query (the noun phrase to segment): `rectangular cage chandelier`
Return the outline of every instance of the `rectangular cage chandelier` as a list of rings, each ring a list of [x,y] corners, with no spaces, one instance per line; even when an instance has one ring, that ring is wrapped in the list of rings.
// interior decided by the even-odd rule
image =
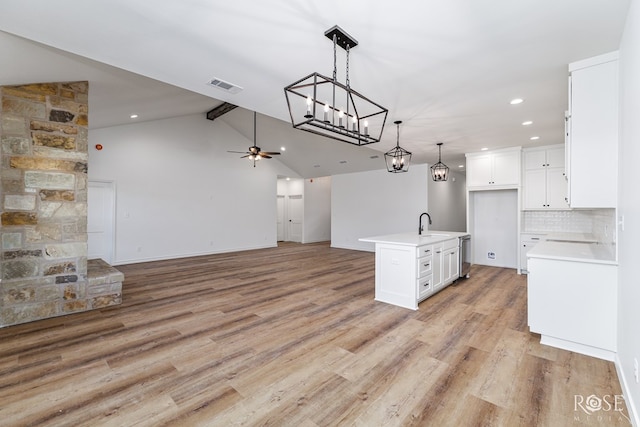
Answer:
[[[306,131],[330,138],[360,146],[375,143],[380,141],[388,113],[387,109],[367,98],[351,88],[349,78],[349,51],[359,43],[336,25],[325,32],[325,36],[333,41],[334,66],[332,79],[319,73],[315,72],[291,84],[284,89],[292,124],[294,128]],[[338,83],[336,61],[338,45],[346,51],[346,84]]]

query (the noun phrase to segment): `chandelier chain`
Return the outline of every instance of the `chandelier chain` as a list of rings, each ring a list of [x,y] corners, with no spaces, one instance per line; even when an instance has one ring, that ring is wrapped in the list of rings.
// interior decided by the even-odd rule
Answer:
[[[349,71],[349,59],[350,47],[347,43],[346,50],[346,84],[347,88],[350,88]]]
[[[335,33],[333,36],[333,61],[334,59],[333,78],[334,82],[338,81],[337,80],[337,36]]]

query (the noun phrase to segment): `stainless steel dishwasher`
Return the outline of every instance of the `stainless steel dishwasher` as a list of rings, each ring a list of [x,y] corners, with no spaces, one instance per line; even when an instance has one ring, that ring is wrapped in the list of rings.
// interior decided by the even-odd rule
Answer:
[[[470,269],[471,263],[471,235],[465,235],[460,237],[459,238],[459,277],[469,278]]]

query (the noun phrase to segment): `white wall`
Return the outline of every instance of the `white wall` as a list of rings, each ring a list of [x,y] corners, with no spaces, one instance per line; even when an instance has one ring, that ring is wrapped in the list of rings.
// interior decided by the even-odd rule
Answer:
[[[460,172],[450,171],[450,175],[447,181],[436,182],[428,178],[428,199],[429,213],[433,222],[430,228],[436,230],[466,232],[466,176]]]
[[[331,240],[331,186],[332,180],[330,176],[304,180],[304,212],[303,243],[308,243],[326,241]]]
[[[627,402],[627,406],[632,408],[635,415],[635,425],[640,427],[640,385],[634,379],[634,357],[640,364],[640,290],[637,267],[640,239],[640,197],[638,197],[638,183],[640,183],[640,119],[640,44],[640,2],[636,0],[631,2],[620,50],[620,116],[619,184],[619,216],[624,216],[624,230],[619,229],[619,315],[617,363]]]
[[[428,210],[427,194],[428,164],[412,165],[407,173],[390,174],[386,169],[359,173],[332,176],[331,213],[331,247],[374,251],[374,244],[359,242],[359,238],[371,236],[413,231],[418,232],[419,214]]]
[[[472,248],[472,263],[491,266],[510,268],[517,268],[518,238],[517,226],[518,216],[518,190],[500,190],[498,191],[477,191],[469,192],[470,218],[469,217]],[[495,254],[495,259],[488,258],[489,251]]]
[[[253,144],[220,120],[210,121],[201,114],[93,130],[89,133],[89,180],[114,180],[116,184],[116,247],[114,264],[119,264],[273,246],[276,246],[276,187],[277,175],[295,175],[276,159],[260,161],[254,169],[248,160],[239,158],[239,154],[229,154],[226,150],[243,150]],[[103,145],[103,150],[97,151],[94,147],[98,143]]]

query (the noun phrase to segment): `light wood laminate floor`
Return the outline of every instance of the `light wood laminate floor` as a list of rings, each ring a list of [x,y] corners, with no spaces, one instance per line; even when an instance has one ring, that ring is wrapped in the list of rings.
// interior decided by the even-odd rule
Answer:
[[[326,243],[305,245],[286,243],[277,248],[119,266],[125,277],[122,306],[0,329],[0,426],[196,426],[476,426],[519,426],[628,425],[626,407],[622,413],[586,405],[587,396],[603,399],[622,394],[613,363],[540,345],[538,336],[528,332],[526,306],[526,276],[518,276],[514,270],[479,266],[472,267],[471,277],[422,302],[416,312],[374,301],[374,254],[331,248]],[[575,403],[584,397],[584,409]]]

